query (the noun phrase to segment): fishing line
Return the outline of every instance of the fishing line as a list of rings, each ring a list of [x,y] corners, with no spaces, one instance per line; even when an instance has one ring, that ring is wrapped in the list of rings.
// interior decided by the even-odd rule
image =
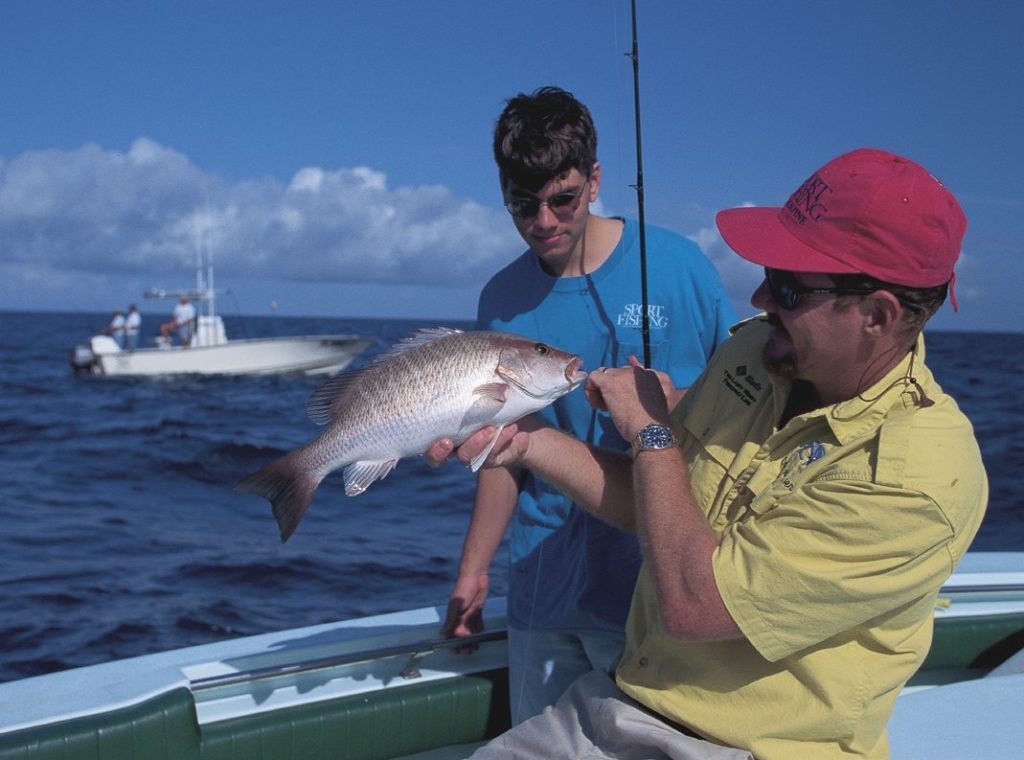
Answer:
[[[649,297],[646,258],[646,234],[645,225],[641,117],[639,86],[639,54],[636,0],[631,0],[629,9],[631,33],[630,50],[623,54],[632,61],[633,87],[634,135],[636,162],[636,183],[628,185],[636,192],[639,235],[641,306],[641,334],[643,346],[643,361],[645,368],[651,369]],[[620,21],[625,21],[618,16],[619,0],[613,0],[613,47],[617,51],[622,49],[622,40],[619,33]],[[622,152],[623,129],[616,110],[618,129],[616,147],[619,165],[624,167],[625,161]],[[625,84],[616,74],[616,91],[625,90]]]

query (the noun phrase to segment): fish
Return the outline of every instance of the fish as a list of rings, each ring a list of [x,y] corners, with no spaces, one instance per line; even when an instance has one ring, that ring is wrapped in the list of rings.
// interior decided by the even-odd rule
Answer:
[[[270,501],[283,543],[293,534],[324,477],[342,467],[346,496],[357,496],[392,471],[401,458],[422,454],[437,440],[449,437],[458,445],[483,426],[493,425],[497,429],[489,445],[469,464],[474,472],[482,465],[505,425],[541,409],[578,387],[588,377],[578,356],[522,335],[495,331],[463,331],[446,327],[423,328],[388,349],[366,366],[335,375],[314,391],[305,408],[311,422],[327,426],[318,437],[239,481],[234,490],[261,496]]]

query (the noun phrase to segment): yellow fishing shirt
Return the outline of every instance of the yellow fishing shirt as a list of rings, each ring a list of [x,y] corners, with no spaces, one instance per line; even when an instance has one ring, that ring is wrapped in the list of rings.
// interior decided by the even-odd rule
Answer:
[[[673,413],[673,426],[689,463],[693,494],[721,541],[713,557],[714,576],[723,600],[745,637],[724,641],[689,644],[668,638],[660,623],[655,587],[646,567],[641,571],[628,620],[626,649],[616,675],[620,688],[642,704],[718,743],[751,751],[758,760],[889,757],[885,727],[900,689],[921,664],[931,644],[933,607],[940,587],[965,553],[980,524],[987,501],[987,480],[971,423],[925,368],[923,338],[919,339],[912,371],[932,405],[923,405],[917,388],[907,380],[909,356],[882,380],[856,398],[793,418],[780,430],[775,427],[788,396],[789,382],[769,375],[760,356],[770,328],[763,318],[754,318],[717,350],[710,365]]]

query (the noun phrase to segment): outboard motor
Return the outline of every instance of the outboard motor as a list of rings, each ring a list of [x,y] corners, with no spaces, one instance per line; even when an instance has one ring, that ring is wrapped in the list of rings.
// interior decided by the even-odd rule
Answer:
[[[88,345],[78,344],[72,348],[69,354],[69,361],[72,368],[75,373],[91,373],[95,372],[96,366],[96,358]]]

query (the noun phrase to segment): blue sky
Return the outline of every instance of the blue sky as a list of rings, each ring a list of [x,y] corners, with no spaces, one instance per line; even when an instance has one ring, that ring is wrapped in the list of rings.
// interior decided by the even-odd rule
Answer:
[[[523,247],[501,205],[489,135],[505,98],[549,83],[568,88],[590,106],[598,126],[604,179],[598,212],[635,217],[635,158],[629,0],[462,1],[154,0],[148,2],[0,0],[0,304],[7,309],[106,311],[136,300],[147,286],[188,287],[198,245],[213,253],[218,285],[232,289],[243,313],[309,315],[471,318],[480,285]],[[959,315],[946,306],[932,324],[945,329],[1020,330],[1013,315],[1024,273],[1024,87],[1024,7],[1010,2],[695,2],[638,0],[646,220],[695,238],[717,266],[741,314],[759,274],[727,250],[714,228],[715,211],[740,204],[779,205],[813,170],[837,154],[863,145],[885,148],[918,160],[947,184],[963,204],[970,223],[958,272]],[[164,313],[168,303],[140,302],[144,311]]]

